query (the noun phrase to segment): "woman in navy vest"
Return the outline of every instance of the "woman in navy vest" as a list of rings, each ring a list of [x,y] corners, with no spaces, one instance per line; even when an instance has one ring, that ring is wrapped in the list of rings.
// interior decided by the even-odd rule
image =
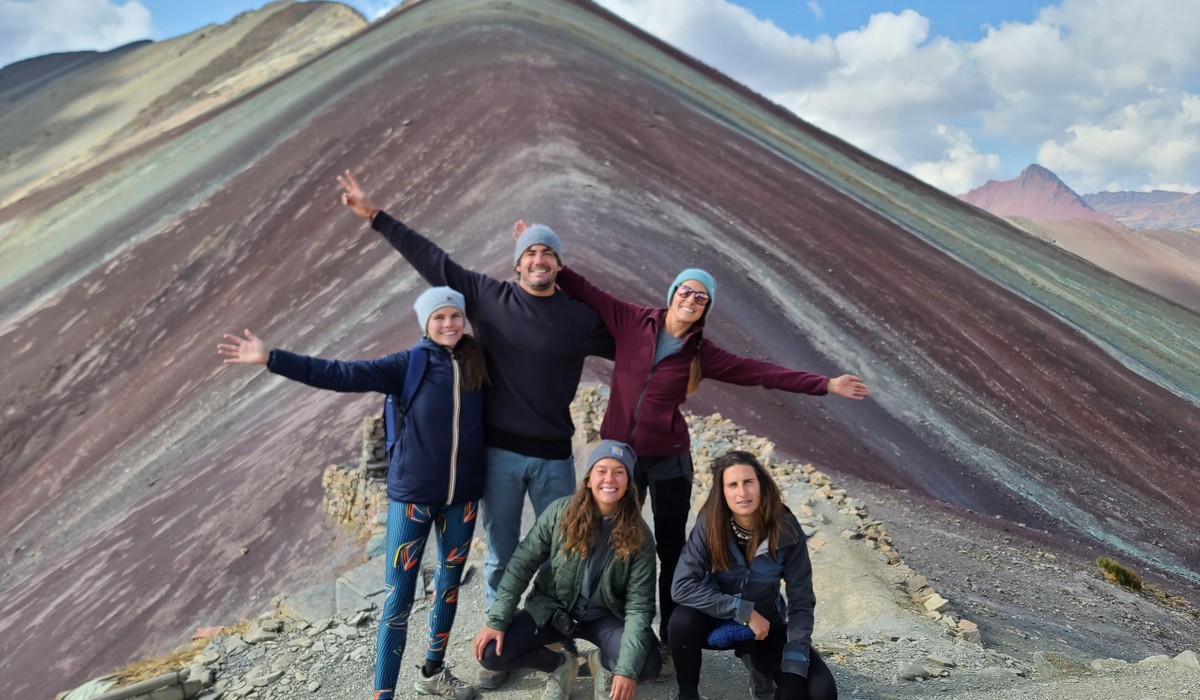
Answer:
[[[475,339],[465,332],[465,303],[462,294],[448,287],[433,287],[422,294],[413,305],[424,335],[411,349],[374,360],[352,361],[325,360],[276,349],[268,351],[264,342],[247,329],[244,337],[226,334],[218,349],[226,364],[264,365],[272,372],[317,388],[348,392],[374,392],[411,398],[389,460],[386,581],[388,591],[378,632],[374,700],[390,700],[395,696],[401,658],[405,647],[408,619],[420,575],[423,551],[431,529],[437,534],[439,554],[426,657],[414,686],[418,693],[463,700],[475,697],[475,690],[451,674],[443,661],[457,606],[458,588],[467,560],[485,480],[485,451],[483,437],[483,388],[488,379],[483,353]]]

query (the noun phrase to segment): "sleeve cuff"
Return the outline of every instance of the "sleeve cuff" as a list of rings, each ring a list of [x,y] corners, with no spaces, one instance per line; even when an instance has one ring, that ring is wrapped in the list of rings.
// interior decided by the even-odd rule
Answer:
[[[754,602],[749,600],[743,600],[739,594],[734,601],[735,608],[734,619],[743,624],[747,624],[754,609]]]
[[[781,670],[786,673],[790,673],[807,678],[810,664],[808,654],[804,652],[787,650],[785,649],[782,660],[781,666]]]

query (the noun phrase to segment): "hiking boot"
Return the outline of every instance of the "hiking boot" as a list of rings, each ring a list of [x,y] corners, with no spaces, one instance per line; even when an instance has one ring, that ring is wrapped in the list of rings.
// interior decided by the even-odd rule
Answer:
[[[675,676],[676,672],[674,661],[669,646],[665,643],[660,646],[660,653],[662,664],[659,676],[654,680],[661,681],[665,681]]]
[[[750,674],[750,689],[753,700],[772,700],[775,696],[775,684],[773,679],[763,674],[754,666],[751,654],[740,655],[740,657]]]
[[[488,690],[494,690],[500,688],[507,680],[509,673],[508,671],[493,671],[480,667],[478,675],[478,680],[480,688]]]
[[[565,653],[560,653],[561,660],[559,665],[554,672],[550,673],[547,679],[545,688],[541,700],[568,700],[571,687],[577,675],[579,666],[574,658]]]
[[[561,650],[566,652],[573,657],[575,661],[579,664],[578,677],[587,677],[591,675],[591,671],[586,657],[581,655],[578,649],[575,639],[568,637],[561,644]],[[554,648],[551,644],[549,648]]]
[[[601,652],[598,648],[589,653],[587,660],[594,680],[594,700],[611,700],[611,691],[613,680],[613,673],[605,669],[602,664],[601,657]]]
[[[544,646],[551,651],[560,653],[564,652],[568,654],[576,661],[579,666],[577,677],[589,677],[591,673],[586,656],[580,655],[578,648],[573,638],[567,638],[562,641],[546,645]]]
[[[432,676],[425,676],[423,668],[418,667],[418,678],[414,683],[414,688],[419,694],[439,696],[453,700],[471,700],[477,696],[475,689],[453,675],[448,667],[444,666]]]

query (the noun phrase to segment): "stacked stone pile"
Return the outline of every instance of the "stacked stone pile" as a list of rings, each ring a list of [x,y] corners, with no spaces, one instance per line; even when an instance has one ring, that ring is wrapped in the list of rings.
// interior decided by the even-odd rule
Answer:
[[[380,416],[363,418],[361,431],[362,447],[358,461],[371,478],[386,478],[389,465],[386,450],[386,438],[383,418]]]
[[[585,443],[590,443],[599,440],[599,431],[607,404],[609,393],[608,386],[601,384],[584,384],[579,387],[575,398],[570,407],[571,415],[576,431],[576,440]]]
[[[388,467],[382,418],[364,418],[361,429],[362,447],[358,461],[342,465],[329,465],[322,474],[324,510],[334,521],[350,530],[361,539],[371,539],[372,545],[382,547],[383,533],[387,512],[386,479]]]
[[[764,438],[751,435],[728,419],[717,413],[702,417],[690,414],[685,414],[692,443],[693,466],[697,475],[709,479],[703,483],[706,495],[711,482],[711,464],[719,457],[732,450],[742,450],[754,454],[761,464],[772,471],[774,476],[778,470],[782,474],[787,470],[774,469],[774,443]]]

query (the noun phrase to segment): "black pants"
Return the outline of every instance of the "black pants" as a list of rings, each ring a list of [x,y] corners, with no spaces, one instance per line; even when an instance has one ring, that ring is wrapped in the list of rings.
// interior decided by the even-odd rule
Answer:
[[[691,503],[693,472],[690,454],[670,457],[644,457],[638,459],[635,471],[635,481],[640,503],[649,495],[653,514],[653,527],[657,553],[660,562],[658,598],[659,614],[659,638],[668,642],[668,623],[676,606],[671,596],[671,586],[676,566],[686,541],[686,529]]]
[[[503,654],[496,654],[496,645],[493,641],[485,649],[481,665],[491,671],[508,671],[525,668],[530,668],[548,673],[553,672],[561,663],[561,655],[546,648],[548,644],[564,641],[566,636],[548,624],[542,628],[538,628],[532,617],[525,609],[517,611],[503,638]],[[573,636],[584,639],[596,645],[601,650],[601,663],[605,669],[611,672],[615,667],[618,660],[624,627],[624,622],[614,616],[607,616],[599,620],[581,623]],[[656,645],[652,645],[637,681],[652,680],[658,678],[662,665],[661,655]]]
[[[776,700],[793,700],[800,698],[815,700],[837,700],[836,683],[828,667],[815,649],[810,649],[808,678],[781,671],[782,655],[787,639],[787,625],[772,625],[765,640],[743,642],[732,650],[739,656],[750,654],[756,669],[762,674],[774,680],[776,685]],[[692,608],[680,605],[676,607],[670,621],[670,646],[676,669],[678,684],[682,687],[699,685],[702,655],[709,632],[719,621]]]

